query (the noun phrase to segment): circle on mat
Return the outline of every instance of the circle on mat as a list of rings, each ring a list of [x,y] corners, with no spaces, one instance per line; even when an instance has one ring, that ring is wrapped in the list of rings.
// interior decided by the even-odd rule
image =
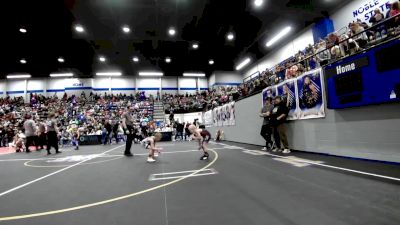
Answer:
[[[210,148],[210,152],[213,152],[215,156],[214,159],[202,168],[194,171],[192,173],[176,179],[169,182],[160,184],[161,185],[151,187],[147,189],[140,191],[105,200],[77,206],[55,210],[25,214],[10,216],[0,216],[0,221],[9,221],[23,219],[39,217],[52,215],[64,213],[83,209],[90,208],[111,203],[126,199],[132,198],[140,195],[172,185],[187,179],[211,167],[218,159],[218,153]]]

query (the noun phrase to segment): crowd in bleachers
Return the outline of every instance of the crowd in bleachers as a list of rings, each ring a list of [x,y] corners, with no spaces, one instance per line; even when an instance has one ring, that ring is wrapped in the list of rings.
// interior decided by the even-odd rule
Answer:
[[[196,94],[176,95],[167,94],[162,96],[162,100],[166,109],[166,113],[183,113],[203,111],[243,98],[247,97],[260,92],[266,87],[278,84],[288,79],[296,78],[306,72],[326,65],[347,56],[357,53],[366,49],[383,41],[397,37],[400,33],[399,1],[390,5],[390,9],[385,16],[379,9],[374,10],[374,14],[369,21],[369,23],[359,20],[349,23],[348,27],[339,31],[331,33],[325,38],[314,44],[311,44],[304,49],[293,56],[270,69],[267,69],[257,76],[250,78],[237,87],[214,87],[207,91],[197,92]]]
[[[55,113],[58,129],[59,139],[62,145],[70,143],[79,136],[86,135],[101,135],[103,144],[107,144],[114,138],[116,142],[124,138],[124,132],[121,126],[121,115],[124,109],[129,105],[134,107],[134,111],[136,116],[138,137],[142,134],[155,129],[152,119],[153,112],[153,99],[145,97],[144,92],[138,93],[135,95],[110,95],[106,93],[101,95],[91,93],[88,97],[83,93],[79,96],[73,95],[69,96],[65,93],[63,97],[59,98],[55,95],[50,97],[34,94],[30,94],[30,103],[24,103],[23,97],[10,98],[12,97],[0,98],[0,147],[5,147],[10,145],[17,148],[17,150],[27,150],[28,146],[24,146],[25,140],[27,136],[27,132],[25,124],[27,120],[33,120],[33,134],[35,137],[34,145],[38,148],[43,146],[43,141],[39,138],[46,132],[43,128],[49,120],[48,116]],[[77,149],[78,143],[74,143]]]

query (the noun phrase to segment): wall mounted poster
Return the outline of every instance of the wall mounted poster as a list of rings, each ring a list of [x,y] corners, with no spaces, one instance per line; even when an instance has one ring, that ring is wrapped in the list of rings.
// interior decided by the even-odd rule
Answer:
[[[282,96],[282,97],[283,102],[287,102],[286,103],[287,108],[288,106],[289,112],[287,119],[290,120],[294,120],[298,119],[300,111],[298,107],[298,105],[297,90],[296,92],[297,86],[296,79],[290,79],[279,85],[277,85],[277,95]]]
[[[323,97],[324,96],[323,79],[322,73],[320,69],[316,70],[310,71],[303,75],[297,78],[297,92],[299,108],[299,119],[303,119],[320,118],[325,117],[325,105]]]
[[[235,111],[235,102],[232,102],[228,104],[229,106],[230,116],[229,125],[234,126],[235,124],[235,116],[236,118]]]
[[[262,92],[262,106],[266,105],[265,104],[265,99],[268,97],[272,97],[272,98],[276,96],[277,95],[277,91],[276,86],[272,86],[265,88]]]
[[[211,127],[213,124],[213,112],[214,111],[210,110],[204,113],[204,123],[206,127]]]
[[[217,106],[218,118],[218,126],[221,127],[223,126],[223,117],[225,116],[223,112],[223,110],[224,110],[222,106],[218,107]]]
[[[217,127],[218,125],[218,108],[214,108],[213,111],[213,123],[214,127]]]

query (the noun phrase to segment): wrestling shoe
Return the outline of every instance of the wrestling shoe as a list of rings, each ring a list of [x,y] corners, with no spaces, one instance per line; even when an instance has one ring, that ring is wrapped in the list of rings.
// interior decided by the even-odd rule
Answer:
[[[291,153],[292,152],[288,149],[284,149],[282,153],[287,154]]]
[[[152,163],[157,161],[151,157],[148,157],[147,160],[148,163]]]

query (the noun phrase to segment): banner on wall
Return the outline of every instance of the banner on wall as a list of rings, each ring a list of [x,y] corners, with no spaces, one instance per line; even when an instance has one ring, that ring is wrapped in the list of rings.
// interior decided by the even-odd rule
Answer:
[[[236,124],[235,119],[236,118],[235,111],[235,102],[232,102],[228,104],[229,106],[230,117],[229,121],[229,125],[234,126]]]
[[[272,86],[265,88],[262,92],[262,106],[266,105],[265,104],[265,101],[267,97],[271,97],[272,98],[276,96],[277,96],[277,91],[276,86]]]
[[[230,104],[224,104],[226,105],[222,106],[223,110],[223,126],[229,126],[230,124],[231,111],[230,110]]]
[[[325,105],[323,97],[324,95],[324,86],[322,73],[320,68],[317,70],[310,71],[301,76],[297,78],[297,92],[299,109],[299,113],[298,118],[301,119],[305,119],[320,118],[325,117]]]
[[[221,127],[223,126],[223,115],[224,117],[223,111],[223,107],[221,106],[219,107],[217,107],[218,116],[217,121],[218,119],[218,126]]]
[[[211,127],[213,124],[213,112],[214,111],[210,110],[204,113],[204,123],[206,127]]]
[[[288,80],[281,84],[277,85],[277,95],[282,96],[283,103],[284,102],[286,102],[286,106],[288,107],[289,111],[288,115],[287,120],[295,120],[299,118],[299,111],[298,103],[297,90],[296,79],[290,79],[292,80]]]
[[[215,108],[211,111],[213,111],[213,126],[216,127],[218,126],[218,108]]]

